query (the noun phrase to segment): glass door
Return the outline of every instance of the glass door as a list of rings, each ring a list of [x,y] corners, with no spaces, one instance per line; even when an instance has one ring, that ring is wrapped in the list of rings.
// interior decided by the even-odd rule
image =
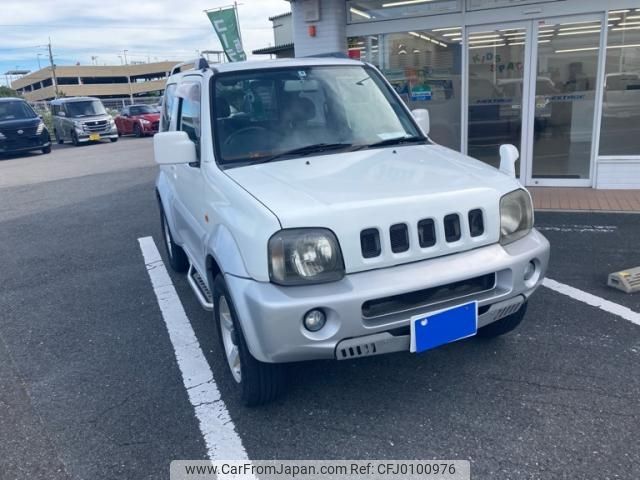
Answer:
[[[496,167],[500,166],[499,147],[503,144],[513,144],[522,152],[523,140],[527,127],[527,102],[522,101],[530,96],[528,80],[532,21],[489,26],[471,27],[467,29],[467,95],[466,150],[468,155]],[[520,172],[519,162],[515,171]]]
[[[599,80],[601,41],[603,16],[577,17],[543,20],[532,26],[536,40],[533,55],[534,66],[531,70],[530,77],[533,93],[529,99],[529,121],[532,126],[525,137],[527,151],[524,157],[532,160],[526,164],[526,184],[546,186],[591,186],[594,129],[596,109],[596,94]]]

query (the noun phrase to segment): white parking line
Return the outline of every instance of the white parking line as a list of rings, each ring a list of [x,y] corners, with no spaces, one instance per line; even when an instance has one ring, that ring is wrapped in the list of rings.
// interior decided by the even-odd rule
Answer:
[[[628,308],[602,298],[583,291],[565,284],[560,283],[546,277],[543,281],[543,285],[548,288],[557,292],[575,299],[587,304],[601,309],[609,313],[613,314],[640,326],[640,314]]]
[[[208,363],[204,355],[177,293],[168,274],[155,243],[150,236],[138,239],[147,270],[167,329],[190,401],[194,408],[201,432],[204,438],[209,458],[213,460],[248,460],[248,455],[236,430],[221,396]]]

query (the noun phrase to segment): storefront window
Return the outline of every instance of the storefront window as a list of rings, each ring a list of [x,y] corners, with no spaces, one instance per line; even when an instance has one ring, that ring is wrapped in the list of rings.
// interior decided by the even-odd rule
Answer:
[[[404,33],[381,35],[380,66],[382,72],[411,109],[422,108],[429,110],[431,119],[431,131],[430,136],[435,142],[460,151],[461,99],[461,69],[462,61],[461,28],[453,27],[436,29],[431,31],[413,31]]]
[[[369,22],[390,19],[457,12],[461,12],[461,0],[347,0],[348,23],[354,23]]]
[[[611,11],[609,15],[608,45],[606,53],[605,83],[604,90],[600,144],[600,155],[607,156],[640,156],[640,10]]]
[[[350,58],[370,63],[378,67],[380,66],[380,53],[379,49],[380,37],[379,35],[367,35],[369,36],[351,37],[348,38],[348,54]]]

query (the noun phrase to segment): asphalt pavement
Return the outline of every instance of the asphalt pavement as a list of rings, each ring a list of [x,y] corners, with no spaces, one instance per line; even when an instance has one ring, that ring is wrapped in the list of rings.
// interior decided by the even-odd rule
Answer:
[[[152,163],[151,139],[124,138],[114,144],[54,148],[53,154],[0,160],[0,479],[167,479],[171,459],[206,459],[207,451],[136,239],[151,235],[160,249],[159,215],[153,191],[156,168]],[[640,478],[640,325],[543,287],[532,298],[526,320],[516,332],[494,341],[470,339],[417,356],[401,353],[347,362],[311,362],[289,366],[290,388],[286,396],[270,406],[249,410],[240,405],[219,349],[211,314],[201,309],[183,276],[172,274],[172,279],[238,433],[250,459],[469,459],[473,479]],[[640,312],[640,295],[627,295],[605,287],[608,272],[639,265],[640,214],[539,213],[535,219],[553,246],[548,277]]]

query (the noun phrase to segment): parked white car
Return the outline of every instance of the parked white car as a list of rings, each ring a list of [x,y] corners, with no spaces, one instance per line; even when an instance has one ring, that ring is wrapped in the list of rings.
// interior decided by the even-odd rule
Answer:
[[[283,363],[317,359],[347,359],[400,351],[420,352],[473,335],[492,337],[511,331],[523,320],[528,300],[544,278],[549,256],[549,242],[533,228],[532,198],[513,176],[518,153],[514,146],[502,146],[501,171],[434,143],[428,138],[429,118],[426,109],[411,113],[375,67],[357,61],[318,58],[229,63],[210,67],[201,59],[191,69],[178,65],[167,82],[159,134],[154,137],[155,160],[161,166],[156,185],[169,263],[176,272],[188,272],[187,278],[203,307],[212,310],[225,358],[246,405],[268,402],[284,390]]]

